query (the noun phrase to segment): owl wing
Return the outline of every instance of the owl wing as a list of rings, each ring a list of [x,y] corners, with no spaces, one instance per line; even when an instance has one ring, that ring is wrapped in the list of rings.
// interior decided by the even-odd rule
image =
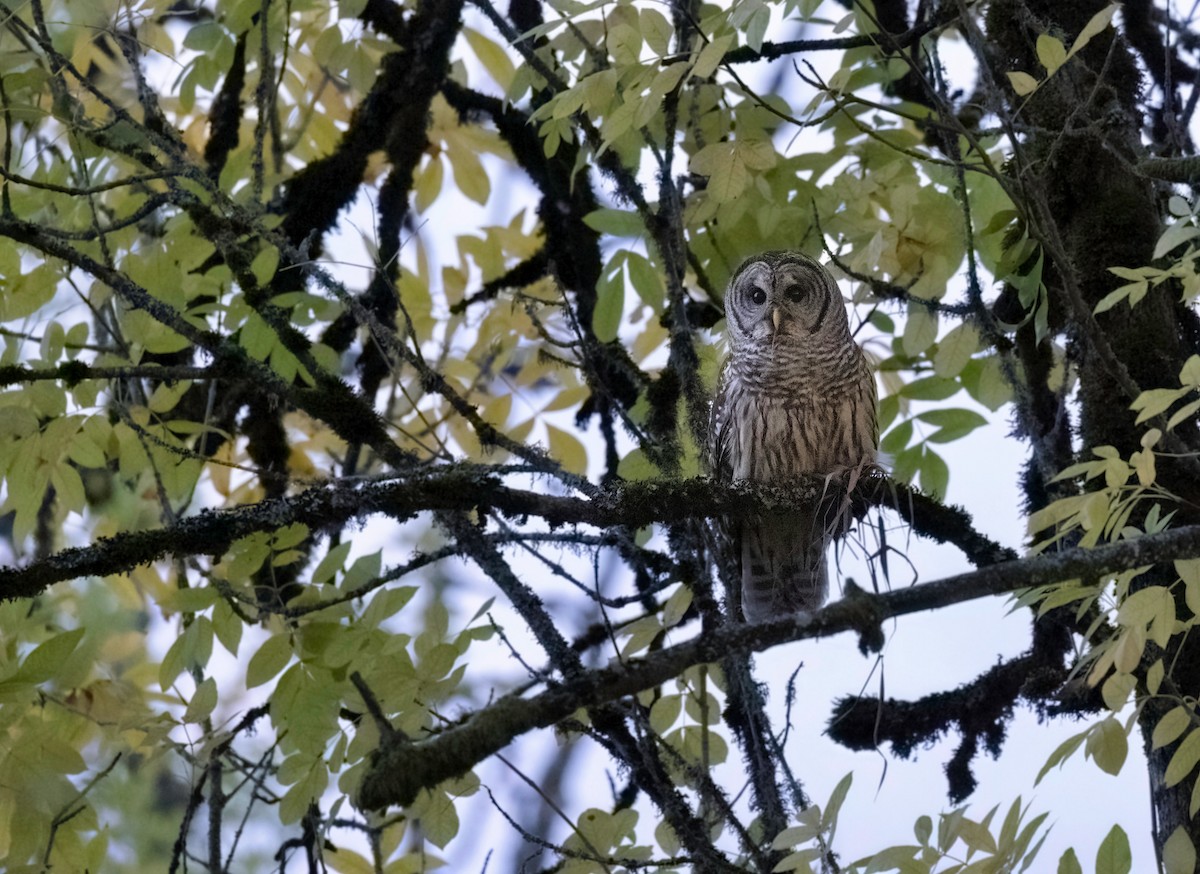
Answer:
[[[719,381],[717,393],[710,411],[709,428],[706,450],[706,463],[710,474],[719,481],[727,482],[733,479],[733,466],[731,454],[732,437],[731,418],[728,411],[728,380],[727,369],[722,371]]]
[[[733,468],[732,447],[734,438],[732,418],[729,411],[727,370],[723,370],[719,380],[717,393],[711,408],[705,455],[705,462],[711,476],[719,482],[725,483],[733,481]],[[742,569],[742,526],[740,520],[727,516],[714,516],[708,526],[710,551],[713,556],[725,589],[727,603],[731,604],[740,600]]]

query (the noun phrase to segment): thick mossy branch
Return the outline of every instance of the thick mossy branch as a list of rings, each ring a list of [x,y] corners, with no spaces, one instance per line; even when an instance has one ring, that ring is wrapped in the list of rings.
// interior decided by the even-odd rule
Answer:
[[[616,526],[638,527],[720,515],[735,516],[819,501],[834,503],[842,500],[819,476],[781,487],[741,483],[727,485],[704,478],[626,483],[596,491],[592,497],[550,495],[508,486],[494,467],[472,465],[449,465],[364,484],[342,483],[314,486],[299,494],[225,510],[208,510],[156,531],[128,532],[81,547],[67,549],[19,568],[0,568],[0,599],[32,597],[54,583],[82,577],[121,573],[168,556],[222,555],[236,539],[299,522],[314,532],[337,528],[351,520],[379,514],[403,520],[425,511],[492,511],[513,519],[537,517],[552,525],[587,525],[608,530]],[[969,556],[993,558],[1009,553],[972,530],[963,511],[943,506],[906,487],[877,476],[861,484],[853,496],[854,510],[860,514],[873,506],[902,506],[918,534],[962,545]]]
[[[1030,587],[1079,578],[1092,578],[1158,562],[1200,556],[1200,526],[1193,526],[1088,550],[1077,550],[1001,563],[967,573],[877,595],[858,591],[813,613],[797,613],[754,625],[732,625],[706,632],[696,638],[623,664],[592,671],[529,698],[510,695],[471,715],[452,728],[422,740],[386,743],[375,753],[356,800],[365,810],[412,803],[420,791],[463,773],[522,734],[558,723],[583,707],[597,706],[658,686],[696,665],[719,661],[733,654],[763,651],[787,642],[822,637],[846,631],[870,634],[866,624]]]
[[[946,767],[950,801],[956,805],[972,794],[977,784],[971,764],[981,745],[992,757],[999,756],[1016,701],[1022,698],[1044,709],[1046,693],[1057,695],[1069,673],[1061,658],[1035,650],[992,667],[976,679],[954,690],[932,694],[916,701],[854,696],[837,700],[826,731],[833,740],[851,750],[872,750],[887,742],[895,755],[907,759],[918,749],[935,742],[956,728],[962,738]],[[1098,695],[1088,707],[1074,707],[1073,712],[1097,709]]]
[[[425,144],[425,113],[448,68],[450,49],[458,33],[462,0],[423,0],[405,28],[393,23],[396,34],[404,39],[399,50],[384,57],[377,80],[355,112],[350,125],[336,151],[310,164],[293,176],[288,185],[284,207],[284,231],[293,245],[298,245],[314,232],[321,237],[333,226],[339,212],[348,205],[358,193],[371,152],[386,148],[391,156],[402,155],[414,167]]]

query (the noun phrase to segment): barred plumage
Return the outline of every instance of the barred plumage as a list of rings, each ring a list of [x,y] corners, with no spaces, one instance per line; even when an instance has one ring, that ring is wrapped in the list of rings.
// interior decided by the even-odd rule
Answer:
[[[861,350],[851,336],[842,296],[831,276],[813,259],[795,252],[768,252],[747,260],[732,277],[725,301],[729,350],[712,410],[707,457],[711,472],[717,479],[774,482],[805,474],[832,474],[865,467],[876,459],[877,441],[875,380]],[[740,524],[721,519],[724,547],[740,571],[743,614],[752,622],[785,612],[814,609],[824,603],[828,589],[825,550],[831,539],[842,532],[840,520],[818,519],[815,510],[770,514]]]

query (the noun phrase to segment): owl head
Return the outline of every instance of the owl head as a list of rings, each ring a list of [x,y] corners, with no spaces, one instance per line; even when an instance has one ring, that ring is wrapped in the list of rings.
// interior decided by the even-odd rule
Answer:
[[[848,337],[848,323],[840,291],[829,273],[815,260],[799,252],[776,251],[759,254],[746,260],[733,275],[725,299],[728,337],[732,348],[784,344],[806,345],[828,337]]]

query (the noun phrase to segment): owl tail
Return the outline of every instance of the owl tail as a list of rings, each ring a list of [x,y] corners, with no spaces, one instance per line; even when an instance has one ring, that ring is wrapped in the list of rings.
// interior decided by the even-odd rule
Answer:
[[[758,525],[747,526],[742,535],[742,609],[746,620],[751,623],[799,611],[815,610],[825,603],[829,587],[825,552],[827,537],[823,531],[813,529],[813,520],[788,517],[763,520]]]

